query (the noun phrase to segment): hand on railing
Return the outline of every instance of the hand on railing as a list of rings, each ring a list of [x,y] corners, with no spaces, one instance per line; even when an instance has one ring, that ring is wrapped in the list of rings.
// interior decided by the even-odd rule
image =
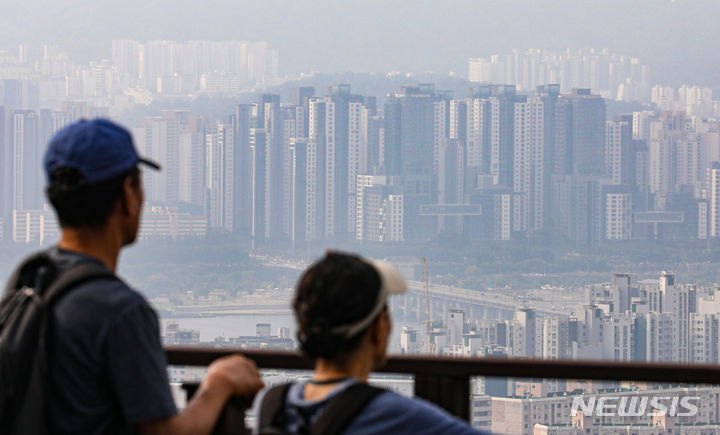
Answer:
[[[254,395],[247,395],[243,396],[235,396],[230,398],[223,409],[212,432],[213,435],[249,435],[251,432],[247,427],[245,423],[246,410],[251,408],[254,400]],[[197,391],[199,387],[199,383],[183,383],[182,388],[186,393],[188,402]]]
[[[229,396],[252,394],[253,395],[265,387],[255,362],[239,354],[235,354],[220,358],[214,361],[209,365],[207,375],[204,381],[214,388],[227,391]]]

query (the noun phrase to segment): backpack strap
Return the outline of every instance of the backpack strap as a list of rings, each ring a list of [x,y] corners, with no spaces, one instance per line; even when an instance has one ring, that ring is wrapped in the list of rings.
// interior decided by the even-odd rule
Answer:
[[[276,386],[268,390],[265,394],[262,400],[258,417],[258,426],[260,434],[285,433],[284,420],[284,414],[286,399],[290,388],[292,384],[288,383]]]
[[[14,292],[26,285],[31,285],[32,277],[39,268],[50,264],[49,257],[45,251],[41,251],[30,256],[23,260],[21,264],[14,270],[7,282],[3,296],[3,299],[10,297]]]
[[[45,373],[47,362],[45,352],[50,325],[49,317],[53,304],[61,297],[79,285],[86,282],[97,279],[110,278],[119,279],[104,265],[94,262],[83,262],[73,266],[61,273],[47,289],[41,290],[40,295],[43,301],[44,307],[38,346],[40,359],[40,369]]]
[[[334,435],[339,435],[366,406],[376,397],[387,390],[380,388],[371,386],[365,383],[358,383],[350,386],[331,399],[322,411],[320,415],[311,428],[311,434]]]
[[[59,275],[57,278],[42,294],[44,302],[49,305],[53,303],[68,291],[81,284],[88,281],[105,278],[118,279],[113,272],[103,265],[96,262],[83,262],[71,267]]]

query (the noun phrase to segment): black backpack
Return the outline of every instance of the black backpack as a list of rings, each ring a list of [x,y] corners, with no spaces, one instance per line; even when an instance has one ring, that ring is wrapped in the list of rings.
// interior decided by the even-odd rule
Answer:
[[[374,387],[364,383],[358,383],[350,386],[328,401],[313,425],[309,423],[309,416],[302,416],[306,423],[302,425],[299,434],[310,435],[339,435],[366,406],[374,398],[379,394],[388,391],[381,388]],[[288,434],[285,430],[285,405],[288,392],[291,384],[285,384],[271,388],[263,397],[258,417],[259,435],[273,435]]]
[[[50,309],[55,302],[73,288],[90,280],[116,277],[109,269],[95,262],[84,262],[71,267],[59,275],[47,253],[42,252],[29,257],[16,270],[8,282],[0,307],[0,427],[4,434],[43,434],[51,432],[47,426],[46,401],[48,382],[46,353],[49,325]]]

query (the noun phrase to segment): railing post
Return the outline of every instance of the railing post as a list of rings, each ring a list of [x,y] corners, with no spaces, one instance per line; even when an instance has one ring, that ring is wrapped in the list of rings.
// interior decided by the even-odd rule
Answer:
[[[466,421],[470,422],[470,379],[466,376],[453,376],[435,375],[415,374],[415,396],[419,397],[434,403],[446,410],[448,412]]]

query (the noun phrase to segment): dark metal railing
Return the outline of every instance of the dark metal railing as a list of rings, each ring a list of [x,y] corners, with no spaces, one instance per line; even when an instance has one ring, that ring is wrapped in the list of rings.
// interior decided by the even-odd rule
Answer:
[[[480,358],[429,356],[403,356],[395,355],[388,358],[386,365],[377,372],[414,375],[415,396],[431,401],[454,415],[469,421],[470,415],[470,378],[477,376],[526,378],[565,379],[622,381],[626,380],[663,383],[720,384],[720,366],[666,363],[662,364],[633,362],[557,360],[548,360],[488,357]],[[235,353],[240,353],[253,360],[259,368],[303,370],[312,370],[313,363],[296,352],[267,351],[219,348],[177,347],[167,347],[168,364],[175,365],[206,366],[217,358]]]

